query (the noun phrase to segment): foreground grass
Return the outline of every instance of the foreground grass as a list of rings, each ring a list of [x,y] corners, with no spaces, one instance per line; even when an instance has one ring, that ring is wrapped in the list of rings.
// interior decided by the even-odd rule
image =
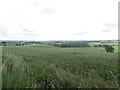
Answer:
[[[98,87],[105,88],[113,88],[118,87],[118,79],[117,81],[118,74],[118,70],[117,53],[106,53],[104,49],[92,48],[61,48],[50,46],[40,45],[36,45],[38,46],[29,46],[11,47],[13,46],[7,47],[3,47],[3,66],[2,64],[3,72],[3,88],[14,88],[31,88],[44,88],[48,87],[52,88],[69,87],[88,88],[100,88]]]

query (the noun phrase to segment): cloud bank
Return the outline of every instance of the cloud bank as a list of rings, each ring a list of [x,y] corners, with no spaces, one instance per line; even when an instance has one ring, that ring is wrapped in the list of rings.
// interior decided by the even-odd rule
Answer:
[[[1,0],[0,3],[0,39],[9,39],[16,40],[14,39],[21,40],[19,39],[26,40],[88,40],[113,39],[117,39],[118,29],[117,23],[118,19],[118,12],[117,8],[118,10],[117,4],[118,6],[118,0],[98,0],[100,1],[94,0],[66,0]]]

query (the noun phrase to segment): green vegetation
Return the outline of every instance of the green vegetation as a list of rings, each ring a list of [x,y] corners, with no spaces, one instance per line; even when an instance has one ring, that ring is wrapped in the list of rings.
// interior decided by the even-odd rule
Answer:
[[[70,42],[65,42],[55,43],[52,45],[59,47],[90,47],[89,43],[88,42],[84,42],[72,41],[68,41]]]
[[[104,45],[104,46],[106,50],[106,52],[114,52],[114,48],[110,45]]]
[[[41,44],[42,45],[16,46],[7,46],[3,47],[3,66],[2,64],[3,72],[3,88],[42,88],[58,88],[62,87],[67,88],[67,87],[86,88],[114,88],[118,87],[118,78],[117,80],[118,74],[118,53],[107,53],[104,48],[99,49],[99,48],[90,47],[82,48],[63,48],[57,47]]]

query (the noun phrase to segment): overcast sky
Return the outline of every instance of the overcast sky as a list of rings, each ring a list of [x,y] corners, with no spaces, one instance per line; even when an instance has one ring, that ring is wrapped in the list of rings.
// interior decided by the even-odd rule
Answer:
[[[118,39],[118,1],[120,0],[0,0],[0,40],[97,40]]]

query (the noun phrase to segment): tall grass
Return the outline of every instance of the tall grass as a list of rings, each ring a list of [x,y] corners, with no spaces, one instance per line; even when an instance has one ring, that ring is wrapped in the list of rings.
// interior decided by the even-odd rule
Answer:
[[[113,88],[118,87],[118,78],[117,80],[118,74],[118,70],[117,53],[106,53],[104,49],[90,48],[61,48],[45,46],[28,46],[14,47],[10,46],[12,47],[4,47],[3,50],[3,66],[2,64],[3,72],[3,88],[31,88],[65,88],[69,87],[82,88]]]

